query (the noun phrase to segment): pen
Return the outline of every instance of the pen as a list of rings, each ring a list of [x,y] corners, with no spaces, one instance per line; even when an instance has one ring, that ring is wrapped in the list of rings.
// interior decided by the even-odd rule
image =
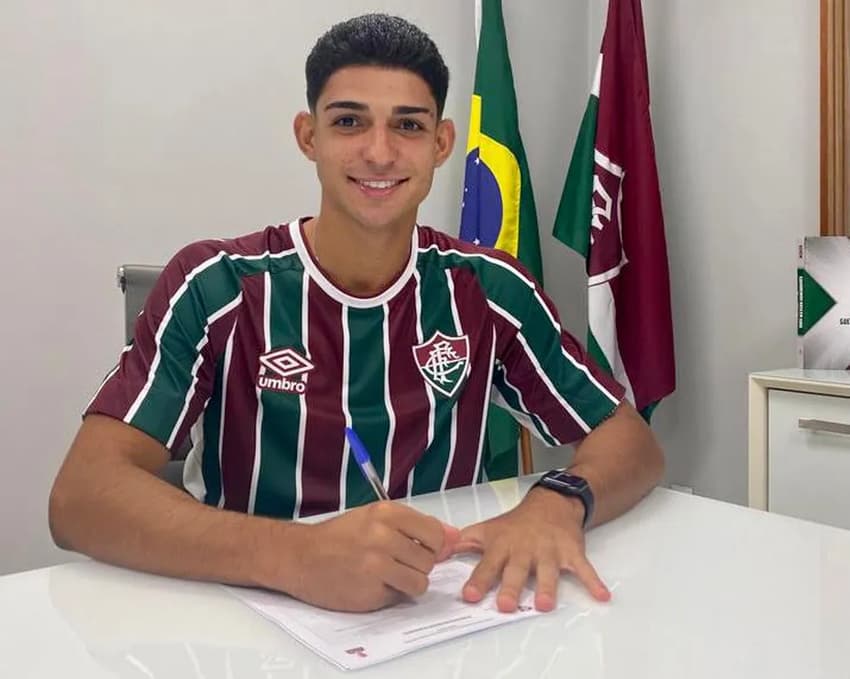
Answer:
[[[345,433],[360,469],[367,481],[371,486],[377,497],[382,500],[389,500],[390,498],[379,477],[372,463],[364,444],[354,430],[350,427],[345,427]]]

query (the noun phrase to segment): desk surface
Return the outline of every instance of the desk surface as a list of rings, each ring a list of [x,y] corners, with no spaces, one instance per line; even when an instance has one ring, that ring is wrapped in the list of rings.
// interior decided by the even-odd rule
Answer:
[[[89,561],[0,577],[0,677],[50,677],[190,679],[265,679],[339,677],[417,677],[630,678],[850,678],[850,532],[666,490],[658,489],[629,514],[588,534],[589,557],[616,591],[610,604],[597,604],[565,577],[559,594],[579,607],[581,614],[554,613],[462,638],[356,673],[341,672],[214,585],[181,581],[135,573]],[[530,481],[524,478],[415,498],[414,505],[460,526],[497,513],[515,504]]]

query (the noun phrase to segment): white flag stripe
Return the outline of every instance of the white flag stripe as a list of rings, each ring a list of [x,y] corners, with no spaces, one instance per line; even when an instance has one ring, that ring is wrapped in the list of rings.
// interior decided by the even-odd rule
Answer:
[[[616,323],[616,304],[613,292],[609,284],[604,284],[588,288],[588,323],[591,333],[605,356],[613,375],[618,382],[625,387],[627,400],[634,404],[634,393],[621,356],[618,343]]]

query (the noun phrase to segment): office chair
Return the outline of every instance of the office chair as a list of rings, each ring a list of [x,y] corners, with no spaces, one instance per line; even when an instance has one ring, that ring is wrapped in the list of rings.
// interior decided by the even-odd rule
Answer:
[[[136,320],[144,305],[150,292],[157,280],[163,268],[159,266],[139,265],[121,265],[117,271],[117,283],[124,295],[124,328],[125,340],[127,344],[133,339]],[[185,459],[191,447],[191,442],[188,435],[179,448],[173,452],[172,459],[158,475],[178,488],[183,489],[183,468]]]

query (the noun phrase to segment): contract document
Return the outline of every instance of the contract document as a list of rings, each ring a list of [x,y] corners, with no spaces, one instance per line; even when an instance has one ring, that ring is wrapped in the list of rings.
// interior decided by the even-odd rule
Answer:
[[[407,600],[392,607],[369,613],[344,613],[320,609],[281,594],[260,590],[229,587],[230,591],[249,606],[285,630],[315,652],[342,669],[351,670],[376,664],[440,642],[489,628],[544,614],[534,610],[534,591],[527,586],[520,598],[518,610],[513,613],[500,613],[496,606],[497,590],[492,590],[481,602],[474,604],[464,602],[461,597],[461,589],[473,570],[474,563],[451,560],[436,565],[431,573],[429,590],[419,598]],[[570,605],[563,603],[558,607],[562,610]]]

